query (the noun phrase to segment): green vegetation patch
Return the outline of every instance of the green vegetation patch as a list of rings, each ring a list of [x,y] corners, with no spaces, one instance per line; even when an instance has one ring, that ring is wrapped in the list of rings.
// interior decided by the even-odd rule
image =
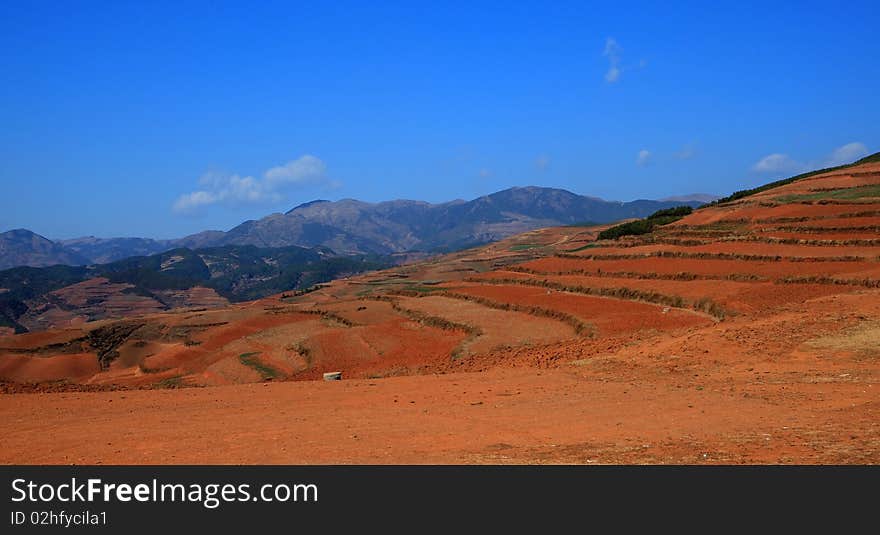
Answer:
[[[279,372],[273,368],[266,365],[260,361],[257,357],[261,352],[249,352],[239,355],[239,359],[241,363],[257,371],[261,376],[263,380],[267,380],[276,378],[280,376]]]
[[[623,236],[632,235],[642,235],[652,232],[654,228],[674,222],[691,213],[694,209],[689,206],[681,206],[668,209],[660,210],[650,215],[646,218],[621,224],[607,229],[599,233],[598,239],[618,239]]]
[[[574,249],[566,250],[565,249],[564,253],[572,253],[598,247],[602,247],[600,246],[602,245],[594,243],[590,243],[583,246]]]
[[[509,251],[522,251],[542,247],[542,244],[517,244],[509,247]]]

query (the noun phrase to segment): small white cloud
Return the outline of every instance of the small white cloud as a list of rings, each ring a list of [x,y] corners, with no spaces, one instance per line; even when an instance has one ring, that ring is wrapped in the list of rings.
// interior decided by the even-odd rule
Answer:
[[[540,171],[545,171],[549,167],[550,163],[550,158],[546,155],[539,155],[535,160],[534,164],[536,168]]]
[[[185,213],[190,212],[202,206],[212,204],[218,201],[217,196],[207,191],[196,191],[187,194],[181,195],[175,202],[173,206],[173,210],[178,213]]]
[[[636,164],[641,167],[645,167],[651,162],[652,158],[652,153],[645,149],[643,149],[638,152],[636,160]]]
[[[682,147],[683,148],[674,154],[675,158],[681,160],[689,160],[694,158],[697,154],[697,148],[695,144],[690,143]]]
[[[825,167],[832,167],[841,165],[851,163],[869,154],[867,147],[862,142],[853,142],[844,145],[834,150],[832,154],[825,163]]]
[[[271,168],[264,173],[265,180],[269,184],[300,184],[322,180],[326,175],[326,167],[324,163],[316,157],[311,155],[305,155],[297,159],[289,162],[283,165]]]
[[[803,169],[804,165],[796,161],[787,155],[779,153],[775,153],[766,156],[761,159],[753,166],[753,170],[760,173],[794,172]]]
[[[603,52],[603,56],[607,57],[609,62],[609,67],[605,75],[606,82],[613,83],[619,80],[621,74],[620,59],[621,48],[614,38],[607,37],[605,47]]]
[[[620,74],[620,69],[615,66],[611,66],[605,75],[605,80],[609,83],[613,83],[619,80]]]
[[[492,176],[492,174],[491,170],[484,168],[479,171],[479,177],[482,178],[487,178]]]
[[[214,173],[207,173],[198,179],[201,189],[180,196],[171,207],[175,213],[191,213],[203,207],[216,204],[236,205],[245,204],[266,204],[280,202],[283,197],[279,191],[287,186],[323,183],[333,187],[339,187],[339,182],[327,180],[325,164],[319,159],[308,154],[282,165],[271,168],[264,173],[262,180],[251,176],[229,175]]]
[[[614,38],[608,37],[603,50],[603,56],[608,59],[608,69],[604,76],[607,83],[616,83],[620,78],[624,71],[638,70],[643,69],[647,66],[648,61],[642,57],[637,63],[624,66],[622,59],[622,48]]]

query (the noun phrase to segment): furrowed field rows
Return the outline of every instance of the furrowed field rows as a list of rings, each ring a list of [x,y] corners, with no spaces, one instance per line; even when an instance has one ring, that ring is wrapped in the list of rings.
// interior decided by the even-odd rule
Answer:
[[[880,257],[848,256],[789,256],[728,253],[699,252],[683,250],[671,251],[667,249],[657,249],[648,252],[616,253],[600,253],[577,255],[560,253],[552,256],[559,258],[581,260],[617,260],[655,258],[676,258],[714,260],[731,260],[755,262],[774,262],[778,261],[797,262],[854,262],[879,261]]]
[[[516,272],[494,272],[484,277],[474,277],[466,279],[467,282],[477,282],[485,284],[518,285],[532,286],[565,292],[658,304],[670,307],[690,309],[710,315],[718,319],[722,319],[730,314],[729,310],[722,308],[709,297],[695,294],[691,299],[681,295],[657,292],[650,287],[631,283],[627,279],[593,278],[603,282],[596,284],[589,277],[566,276],[544,276],[539,278]]]
[[[822,239],[800,238],[793,237],[785,238],[750,234],[741,236],[721,237],[716,240],[691,238],[686,239],[655,237],[650,237],[628,240],[621,240],[617,242],[606,244],[610,247],[625,248],[639,247],[649,245],[696,247],[728,242],[758,243],[794,245],[821,247],[848,247],[852,246],[867,247],[880,247],[880,238],[832,239]]]
[[[769,261],[751,261],[705,258],[662,258],[654,257],[613,260],[593,259],[586,260],[570,257],[547,257],[520,264],[515,268],[530,270],[537,273],[557,274],[574,273],[581,274],[622,273],[643,274],[650,277],[655,274],[662,275],[672,275],[687,273],[714,278],[732,276],[742,278],[751,276],[767,279],[774,279],[793,276],[805,277],[849,274],[856,278],[873,278],[880,277],[880,263],[854,261],[792,262],[787,260]]]
[[[462,348],[461,354],[477,354],[487,352],[500,347],[513,347],[523,345],[549,344],[578,336],[574,328],[562,321],[531,315],[523,312],[500,310],[469,301],[439,296],[412,297],[402,296],[397,298],[402,308],[437,318],[442,318],[459,325],[465,325],[478,330],[478,334]]]
[[[731,259],[748,260],[752,257],[762,257],[784,259],[797,262],[801,258],[836,258],[842,260],[860,260],[873,261],[880,260],[880,247],[861,246],[822,248],[811,246],[791,244],[773,244],[739,241],[741,242],[716,242],[698,246],[673,246],[657,244],[618,248],[612,246],[596,247],[576,253],[563,253],[556,256],[590,257],[600,255],[616,255],[626,257],[644,255],[664,254],[677,255],[681,254],[686,258],[690,255],[714,254],[731,255]]]
[[[630,279],[576,275],[536,275],[508,271],[487,273],[468,278],[468,281],[500,285],[518,284],[586,294],[638,300],[708,312],[718,318],[723,318],[732,312],[747,313],[767,313],[810,299],[847,291],[856,291],[861,287],[853,287],[813,283],[791,284],[777,284],[773,282],[746,282],[725,280],[697,281]]]
[[[564,292],[536,286],[516,285],[480,285],[455,286],[455,295],[465,295],[480,299],[487,299],[497,303],[505,303],[519,307],[540,307],[541,309],[557,311],[561,314],[571,315],[593,327],[599,336],[637,331],[645,329],[666,330],[711,324],[711,320],[689,311],[634,301],[618,300],[609,304],[609,298],[605,297]]]

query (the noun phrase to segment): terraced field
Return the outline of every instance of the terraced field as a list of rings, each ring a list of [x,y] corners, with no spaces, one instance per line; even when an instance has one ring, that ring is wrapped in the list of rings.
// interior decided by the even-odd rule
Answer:
[[[387,440],[408,453],[390,460],[430,459],[434,462],[682,462],[880,462],[880,353],[877,336],[880,313],[880,163],[873,162],[814,176],[702,209],[646,234],[598,241],[599,227],[565,227],[537,230],[486,246],[333,282],[301,295],[280,295],[240,305],[181,313],[145,312],[135,317],[84,323],[72,329],[0,337],[0,376],[7,391],[69,391],[126,388],[176,389],[180,387],[316,380],[326,371],[342,371],[346,388],[317,394],[333,405],[337,433],[360,436],[404,425],[362,405],[374,385],[392,403],[390,388],[409,392],[422,411],[393,413],[418,429],[422,418],[437,411],[461,436],[426,442],[402,432]],[[367,455],[354,443],[318,454],[297,442],[285,442],[296,457],[278,456],[280,462],[352,460],[384,463],[388,458]],[[534,432],[516,434],[517,418],[504,400],[528,388],[559,389],[560,398],[529,391],[513,405]],[[282,395],[291,402],[333,386],[291,386]],[[218,459],[170,448],[183,463]],[[317,411],[302,417],[317,430],[322,413]],[[300,440],[320,440],[318,435],[297,427]],[[107,455],[101,460],[139,462],[141,458]],[[471,413],[485,402],[487,415],[473,421]],[[363,417],[378,426],[354,433]],[[1,403],[20,409],[16,396],[3,396]],[[237,386],[222,391],[233,398],[247,391]],[[247,451],[223,460],[248,462]],[[40,459],[63,460],[49,448]],[[554,411],[544,427],[540,422],[549,405]],[[269,421],[263,435],[248,440],[269,441]],[[453,372],[478,372],[468,380]],[[3,434],[22,432],[4,425]],[[7,452],[3,460],[23,459]]]

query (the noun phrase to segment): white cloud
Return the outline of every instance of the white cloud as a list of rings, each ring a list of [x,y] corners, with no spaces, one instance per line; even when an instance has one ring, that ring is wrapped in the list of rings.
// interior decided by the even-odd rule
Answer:
[[[621,74],[620,61],[620,56],[621,48],[614,38],[607,37],[605,47],[603,52],[603,56],[607,57],[609,62],[609,68],[605,75],[606,82],[611,83],[617,82]]]
[[[604,77],[607,83],[616,83],[620,78],[624,71],[639,70],[645,68],[648,63],[646,59],[642,58],[635,64],[624,66],[622,60],[622,48],[614,38],[608,37],[606,40],[604,49],[602,55],[608,59],[608,68]]]
[[[868,155],[869,151],[863,143],[857,142],[852,142],[837,148],[828,159],[825,164],[826,167],[832,167],[850,163],[863,157]]]
[[[535,160],[534,164],[539,171],[544,171],[549,167],[550,163],[550,158],[546,155],[539,155]]]
[[[753,170],[760,173],[792,172],[802,169],[804,165],[796,161],[787,155],[779,153],[775,153],[766,156],[761,159],[753,166]]]
[[[794,174],[851,163],[856,160],[869,154],[867,147],[862,142],[852,142],[836,148],[826,159],[800,162],[785,154],[776,153],[765,156],[752,166],[752,170],[760,173],[777,174],[788,173]]]
[[[694,158],[697,154],[697,148],[695,144],[691,143],[685,145],[682,149],[675,153],[675,158],[682,160],[689,160]]]
[[[216,204],[236,205],[245,204],[264,204],[280,202],[283,198],[280,192],[284,187],[323,183],[337,188],[339,183],[327,180],[325,164],[319,158],[309,155],[305,155],[285,164],[268,169],[260,180],[252,176],[228,175],[213,173],[207,173],[199,179],[200,189],[180,196],[173,205],[173,211],[177,213],[191,213],[203,207]]]
[[[651,162],[652,158],[652,153],[645,149],[643,149],[638,152],[636,160],[636,164],[641,167],[645,167]]]
[[[491,170],[484,168],[479,171],[479,177],[482,178],[487,178],[492,176],[492,174]]]
[[[326,165],[319,159],[311,155],[304,155],[298,159],[288,162],[283,165],[271,168],[263,174],[268,184],[301,184],[313,182],[323,179],[326,175]]]

